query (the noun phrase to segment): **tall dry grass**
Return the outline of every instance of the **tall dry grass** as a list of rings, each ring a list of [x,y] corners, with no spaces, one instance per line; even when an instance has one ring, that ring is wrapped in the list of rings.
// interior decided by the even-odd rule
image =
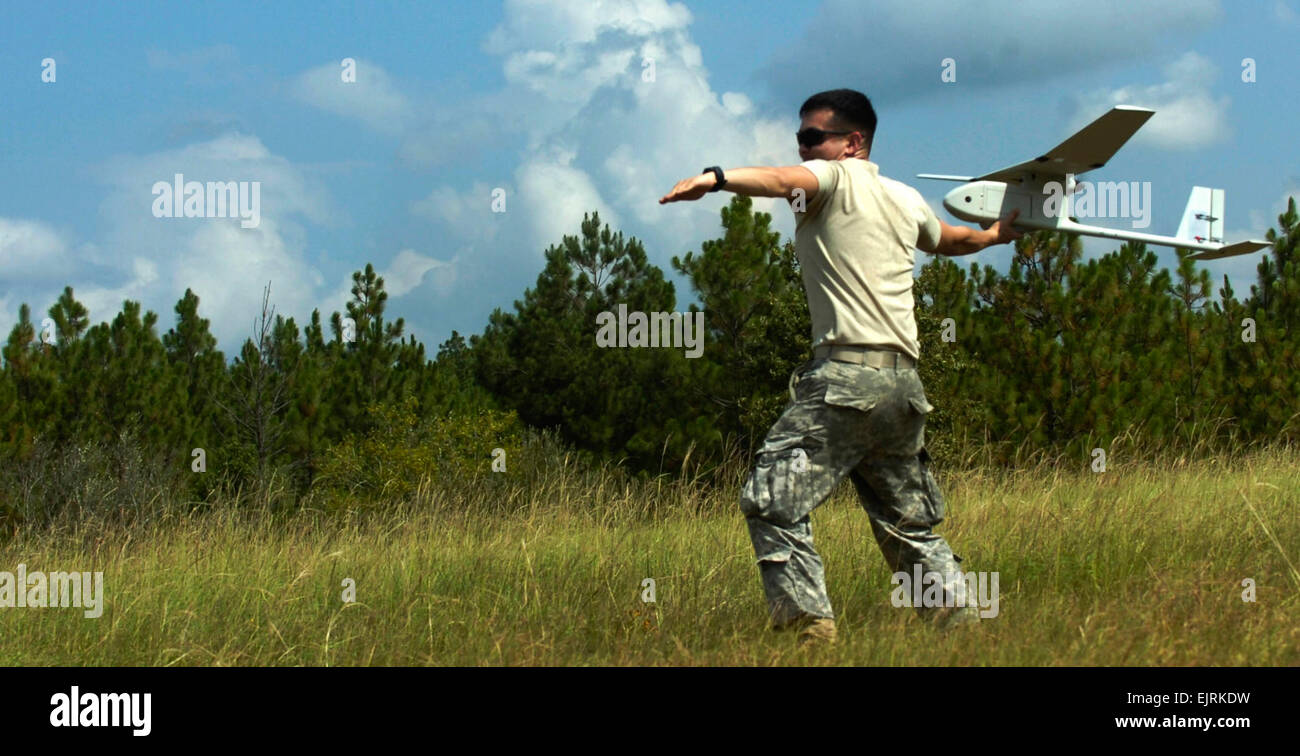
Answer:
[[[799,650],[790,636],[769,632],[757,566],[736,501],[746,468],[736,459],[722,475],[727,484],[710,490],[701,479],[633,479],[613,465],[594,466],[555,449],[528,466],[458,484],[426,478],[407,503],[338,510],[322,499],[294,511],[276,506],[275,488],[245,506],[169,507],[136,521],[64,519],[47,528],[23,530],[0,546],[0,569],[104,571],[105,599],[103,617],[87,620],[77,608],[0,608],[0,665],[643,665],[1295,665],[1300,663],[1300,479],[1295,448],[1280,446],[1226,454],[1189,452],[1147,462],[1128,450],[1142,442],[1140,428],[1108,449],[1106,472],[1091,473],[1085,460],[1027,458],[1012,472],[969,466],[936,467],[949,509],[941,529],[971,570],[1000,573],[999,616],[943,636],[891,601],[889,575],[851,485],[846,482],[812,517],[842,640],[834,649]],[[645,577],[657,583],[653,605],[640,600]],[[344,578],[355,580],[356,602],[342,602]],[[1243,579],[1254,580],[1257,601],[1243,602]]]

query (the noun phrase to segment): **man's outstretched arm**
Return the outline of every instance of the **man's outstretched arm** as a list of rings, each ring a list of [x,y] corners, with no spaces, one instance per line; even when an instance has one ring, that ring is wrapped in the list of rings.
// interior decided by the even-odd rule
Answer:
[[[939,244],[930,252],[946,256],[959,256],[975,253],[989,246],[1010,242],[1023,236],[1023,232],[1014,229],[1012,225],[1019,214],[1019,210],[1012,210],[1008,216],[994,223],[986,231],[964,226],[952,226],[940,220],[941,232]]]
[[[748,167],[723,170],[726,181],[723,190],[749,196],[794,198],[796,190],[802,190],[804,201],[810,201],[820,188],[817,177],[805,167],[797,165],[778,167]],[[698,199],[711,190],[717,181],[714,172],[708,172],[679,181],[670,192],[659,200],[660,204],[676,201]]]

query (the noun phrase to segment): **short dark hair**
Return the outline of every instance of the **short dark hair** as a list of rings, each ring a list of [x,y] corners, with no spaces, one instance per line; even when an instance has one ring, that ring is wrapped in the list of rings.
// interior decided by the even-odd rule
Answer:
[[[833,114],[830,124],[836,131],[859,131],[863,134],[866,150],[870,152],[877,123],[877,117],[869,98],[860,92],[849,89],[835,89],[814,94],[805,101],[799,111],[800,118],[811,112],[830,108]]]

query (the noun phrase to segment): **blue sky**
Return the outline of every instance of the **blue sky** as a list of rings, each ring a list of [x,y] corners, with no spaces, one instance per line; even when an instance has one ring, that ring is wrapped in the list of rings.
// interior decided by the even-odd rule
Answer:
[[[870,95],[880,117],[872,157],[884,174],[916,186],[949,223],[940,201],[952,184],[916,180],[918,171],[975,175],[1035,157],[1117,103],[1152,107],[1158,113],[1106,167],[1084,179],[1151,182],[1151,233],[1173,234],[1192,185],[1225,188],[1228,240],[1262,236],[1300,187],[1300,154],[1293,131],[1300,115],[1300,1],[1149,0],[939,2],[935,0],[682,2],[654,0],[474,3],[37,3],[9,5],[0,40],[0,322],[6,334],[26,301],[38,322],[65,285],[72,285],[96,322],[111,318],[129,298],[160,314],[161,332],[174,324],[173,306],[189,286],[228,356],[249,333],[268,280],[278,312],[298,319],[344,309],[352,272],[371,262],[387,278],[390,317],[400,317],[431,352],[453,331],[480,333],[493,307],[509,308],[537,278],[546,248],[579,231],[584,211],[599,210],[603,222],[645,244],[649,257],[677,283],[679,310],[693,298],[668,261],[721,234],[719,211],[731,194],[663,206],[656,201],[678,180],[707,166],[795,165],[798,106],[815,91],[848,86]],[[152,185],[177,173],[192,181],[260,181],[261,224],[245,229],[236,218],[156,218]],[[1217,286],[1227,274],[1240,298],[1254,281],[1260,254],[1204,263]],[[793,217],[784,202],[758,199],[784,237],[793,238]],[[1002,247],[959,259],[1006,269],[1012,252]],[[1088,239],[1086,256],[1100,256],[1118,245]],[[342,59],[356,60],[356,82],[341,82]],[[956,61],[956,82],[940,81],[942,59]],[[1242,58],[1255,60],[1256,82],[1242,81]],[[495,189],[505,190],[506,212],[490,209]],[[42,82],[45,58],[54,59],[54,82]],[[1173,266],[1173,250],[1154,248],[1163,265]],[[654,81],[642,78],[646,58],[654,60]]]

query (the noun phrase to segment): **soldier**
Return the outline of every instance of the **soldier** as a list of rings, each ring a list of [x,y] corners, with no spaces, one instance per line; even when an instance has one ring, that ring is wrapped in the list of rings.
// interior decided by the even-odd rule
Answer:
[[[768,433],[742,492],[740,506],[746,518],[775,630],[799,628],[801,641],[835,642],[834,616],[826,591],[822,562],[814,548],[809,515],[850,474],[884,557],[894,571],[913,574],[914,565],[944,576],[944,604],[955,603],[958,609],[916,608],[920,615],[945,627],[978,618],[977,608],[961,598],[959,558],[933,528],[943,520],[945,503],[931,472],[923,435],[926,416],[932,410],[915,367],[920,354],[913,308],[913,247],[950,257],[969,254],[1022,236],[1012,226],[1018,211],[982,230],[943,223],[915,189],[883,176],[869,159],[877,118],[869,99],[858,91],[839,89],[813,95],[800,107],[801,127],[796,135],[803,164],[783,167],[712,168],[678,183],[659,203],[700,198],[707,192],[725,189],[748,196],[786,197],[796,215],[796,247],[812,323],[813,359],[797,368],[790,378],[791,402]]]

